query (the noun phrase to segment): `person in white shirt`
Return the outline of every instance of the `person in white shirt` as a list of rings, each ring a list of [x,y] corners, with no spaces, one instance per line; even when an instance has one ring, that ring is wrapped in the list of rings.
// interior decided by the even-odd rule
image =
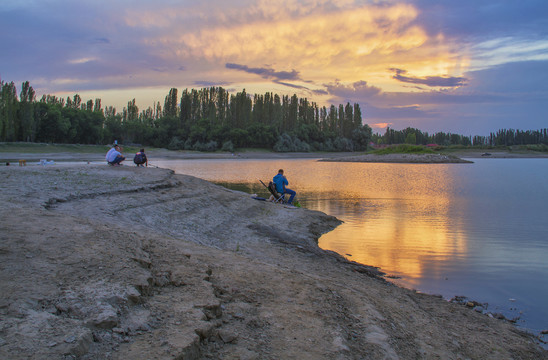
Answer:
[[[113,148],[108,151],[106,155],[106,160],[109,165],[114,165],[118,166],[122,164],[120,163],[125,160],[125,157],[121,154],[119,145],[115,144]]]

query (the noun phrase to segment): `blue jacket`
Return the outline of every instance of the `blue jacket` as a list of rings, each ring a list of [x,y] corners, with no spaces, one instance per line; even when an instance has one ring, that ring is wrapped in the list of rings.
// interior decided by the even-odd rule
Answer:
[[[277,175],[273,177],[273,181],[276,186],[277,192],[280,192],[278,193],[283,194],[284,192],[285,186],[289,185],[287,180],[283,175],[279,174],[277,174]]]

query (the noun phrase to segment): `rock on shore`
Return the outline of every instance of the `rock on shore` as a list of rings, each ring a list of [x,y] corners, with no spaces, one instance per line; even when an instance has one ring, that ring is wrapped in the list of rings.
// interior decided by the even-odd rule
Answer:
[[[338,220],[322,213],[252,200],[248,195],[228,190],[199,179],[160,169],[90,165],[56,166],[1,167],[0,278],[0,358],[5,359],[309,359],[407,359],[411,358],[474,359],[544,359],[548,355],[531,338],[508,323],[482,315],[463,306],[394,286],[382,279],[376,269],[353,263],[317,247],[316,238],[338,225]]]

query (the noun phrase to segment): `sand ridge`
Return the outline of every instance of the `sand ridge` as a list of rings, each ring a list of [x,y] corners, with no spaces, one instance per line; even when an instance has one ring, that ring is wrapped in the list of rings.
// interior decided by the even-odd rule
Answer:
[[[318,248],[316,238],[341,223],[333,217],[319,212],[292,208],[251,199],[249,195],[229,190],[193,177],[175,174],[169,170],[128,166],[110,167],[102,164],[0,167],[2,209],[0,231],[0,358],[19,359],[77,358],[82,359],[351,359],[435,359],[543,359],[548,354],[536,344],[533,337],[518,330],[512,324],[477,313],[463,306],[394,286],[383,279],[377,269],[349,262],[337,255]]]

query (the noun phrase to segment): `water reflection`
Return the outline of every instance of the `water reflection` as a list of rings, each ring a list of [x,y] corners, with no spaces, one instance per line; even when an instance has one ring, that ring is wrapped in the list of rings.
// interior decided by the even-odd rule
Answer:
[[[502,313],[509,318],[522,316],[518,324],[538,332],[547,328],[548,316],[545,300],[548,296],[548,287],[544,280],[548,274],[548,241],[546,237],[548,210],[548,168],[545,160],[518,160],[476,159],[474,164],[429,165],[403,164],[327,163],[308,160],[198,160],[154,162],[158,165],[251,193],[267,196],[267,192],[257,180],[270,181],[279,168],[283,168],[292,188],[297,191],[297,197],[304,207],[325,212],[346,222],[318,240],[320,246],[337,252],[359,262],[380,267],[389,274],[400,276],[399,284],[426,292],[440,294],[447,298],[457,295],[465,295],[477,301],[490,303],[489,310]]]
[[[268,182],[279,168],[283,168],[292,188],[297,191],[299,200],[306,208],[318,210],[335,216],[344,221],[344,225],[321,237],[319,241],[320,247],[348,256],[355,261],[380,267],[391,274],[402,276],[406,286],[415,287],[428,270],[428,276],[444,276],[444,269],[449,263],[465,256],[467,249],[466,238],[457,214],[463,211],[463,202],[456,199],[455,194],[454,173],[455,165],[446,165],[338,163],[318,162],[314,160],[271,160],[267,161],[249,160],[208,160],[181,162],[174,170],[227,185],[239,183],[241,190],[266,196],[267,192],[257,180]]]
[[[453,216],[462,203],[455,198],[455,188],[450,167],[446,166],[375,164],[344,164],[342,170],[325,178],[321,176],[317,183],[320,188],[332,190],[328,205],[324,199],[307,198],[307,207],[322,210],[334,215],[346,222],[346,224],[320,238],[319,243],[322,248],[329,249],[345,255],[357,262],[378,266],[394,275],[401,276],[406,285],[412,287],[417,286],[428,270],[428,276],[444,276],[444,268],[448,263],[464,256],[467,251],[466,239],[460,226]]]

